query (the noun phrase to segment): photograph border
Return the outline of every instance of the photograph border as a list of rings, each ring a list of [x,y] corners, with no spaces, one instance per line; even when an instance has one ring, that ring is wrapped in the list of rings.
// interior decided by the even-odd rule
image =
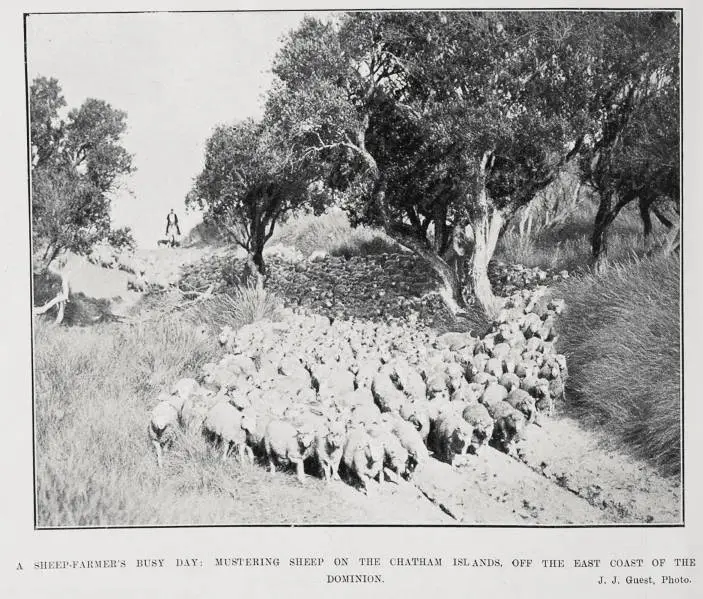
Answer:
[[[27,193],[29,241],[29,281],[30,343],[32,410],[32,477],[33,499],[33,531],[113,530],[154,529],[287,528],[434,528],[544,529],[610,529],[614,528],[635,529],[686,528],[685,444],[684,357],[684,259],[684,219],[685,203],[684,180],[684,31],[685,11],[683,6],[673,7],[619,7],[591,6],[581,7],[490,7],[470,7],[461,8],[335,8],[218,9],[206,10],[146,10],[34,11],[22,13],[23,21],[27,171]],[[32,312],[34,292],[32,248],[31,151],[30,126],[27,21],[30,16],[59,15],[104,15],[274,13],[289,12],[312,13],[375,12],[426,12],[432,12],[481,12],[678,12],[680,21],[679,40],[679,62],[680,74],[679,97],[679,157],[680,221],[679,318],[680,353],[679,362],[680,391],[679,395],[680,417],[681,470],[679,475],[681,494],[681,523],[583,524],[488,524],[484,523],[448,524],[335,524],[313,523],[277,524],[268,523],[250,524],[113,525],[65,526],[38,526],[36,423],[36,407],[34,319]]]

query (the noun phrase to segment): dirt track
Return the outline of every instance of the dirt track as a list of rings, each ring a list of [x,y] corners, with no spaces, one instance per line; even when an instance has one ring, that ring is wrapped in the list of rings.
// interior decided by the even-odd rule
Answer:
[[[519,458],[514,458],[490,448],[455,468],[433,459],[413,476],[412,483],[386,483],[378,494],[385,499],[380,503],[376,497],[358,499],[368,502],[384,523],[453,524],[579,525],[606,524],[680,524],[681,493],[678,485],[659,476],[651,468],[624,455],[599,449],[595,435],[581,429],[571,419],[556,419],[530,431],[529,443],[523,443],[519,448]],[[393,511],[388,515],[386,498],[393,498]],[[434,512],[423,505],[422,497],[436,508]],[[340,486],[340,492],[348,493],[349,487]]]

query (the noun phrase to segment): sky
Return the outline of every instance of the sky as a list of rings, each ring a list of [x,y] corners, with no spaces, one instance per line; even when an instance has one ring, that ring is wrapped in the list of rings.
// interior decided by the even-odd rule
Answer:
[[[265,13],[168,13],[68,15],[30,15],[27,22],[27,52],[29,81],[40,75],[57,78],[69,108],[78,107],[89,97],[98,98],[127,113],[128,129],[122,144],[134,157],[136,172],[123,179],[123,187],[112,200],[113,227],[130,226],[140,247],[153,247],[165,231],[166,215],[171,208],[176,209],[183,233],[200,221],[200,214],[186,214],[184,199],[204,162],[204,149],[207,138],[218,124],[261,115],[263,94],[271,84],[270,66],[282,36],[302,20],[304,12],[269,12]]]

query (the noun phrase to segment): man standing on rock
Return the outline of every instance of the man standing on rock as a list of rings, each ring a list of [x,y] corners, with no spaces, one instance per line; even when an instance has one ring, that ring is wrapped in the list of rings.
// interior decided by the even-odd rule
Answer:
[[[172,208],[167,217],[166,237],[169,238],[170,234],[171,247],[175,246],[176,242],[176,235],[180,236],[180,231],[178,222],[178,218],[173,209]]]

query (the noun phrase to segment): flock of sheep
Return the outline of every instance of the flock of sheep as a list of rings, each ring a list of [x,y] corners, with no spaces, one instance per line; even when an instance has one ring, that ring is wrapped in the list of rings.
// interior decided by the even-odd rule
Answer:
[[[482,451],[488,444],[504,452],[512,453],[528,427],[553,410],[556,399],[563,397],[566,374],[566,359],[555,351],[555,318],[564,308],[563,301],[549,299],[544,286],[511,294],[489,333],[479,339],[468,333],[446,333],[437,337],[431,331],[353,319],[331,321],[326,317],[288,312],[283,322],[262,322],[234,331],[226,327],[219,338],[227,352],[218,363],[206,363],[198,379],[181,379],[168,394],[162,394],[151,414],[148,433],[161,467],[164,453],[183,434],[207,443],[225,459],[233,453],[251,464],[258,458],[274,473],[277,465],[294,465],[302,483],[307,469],[329,480],[342,478],[368,492],[386,478],[408,477],[431,456],[455,465]]]

